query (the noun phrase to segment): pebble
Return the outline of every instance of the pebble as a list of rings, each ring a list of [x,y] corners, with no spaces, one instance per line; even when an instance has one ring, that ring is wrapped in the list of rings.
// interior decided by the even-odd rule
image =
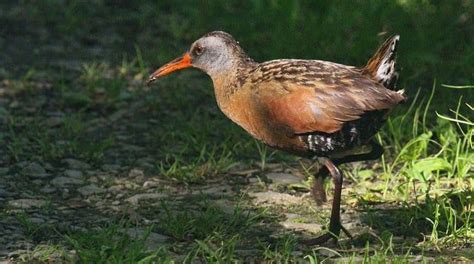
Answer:
[[[296,184],[301,182],[301,178],[297,177],[292,174],[288,173],[269,173],[265,175],[265,176],[273,182],[271,183],[278,184],[286,184],[284,185],[291,184]]]
[[[317,250],[319,251],[317,252],[321,251],[320,255],[327,257],[332,257],[336,260],[338,261],[336,262],[327,262],[330,263],[367,263],[368,261],[366,258],[359,256],[354,255],[349,257],[341,257],[333,253],[334,254],[329,253],[326,249],[326,251]],[[419,262],[421,263],[436,263],[434,262]],[[417,262],[413,262],[414,263],[419,263]],[[408,263],[412,263],[412,262],[408,262]],[[337,257],[338,258],[335,258],[333,257]]]
[[[108,188],[108,192],[113,193],[121,193],[122,190],[124,190],[124,186],[122,185],[114,185]]]
[[[53,186],[62,187],[69,185],[80,185],[84,183],[84,181],[80,179],[67,177],[59,176],[55,178],[50,182]]]
[[[43,166],[47,171],[51,171],[55,169],[54,168],[51,163],[45,162],[43,165]]]
[[[279,224],[288,229],[301,230],[310,232],[315,234],[320,232],[322,229],[322,227],[323,225],[315,223],[304,223],[294,222],[287,220],[279,223]]]
[[[143,170],[135,168],[131,170],[130,171],[128,175],[128,176],[132,178],[139,178],[143,179],[145,175],[144,174]]]
[[[254,202],[257,204],[273,204],[282,205],[301,204],[304,200],[300,197],[293,196],[289,194],[270,191],[266,191],[268,192],[261,192],[249,193],[248,195],[253,198],[255,198]]]
[[[263,181],[259,178],[261,177],[250,177],[249,179],[248,177],[248,182],[251,184],[255,184],[260,183]]]
[[[125,200],[127,201],[134,205],[138,205],[140,201],[145,200],[154,200],[163,198],[168,196],[168,195],[161,193],[144,193],[140,194],[137,194]]]
[[[29,250],[19,249],[17,250],[15,250],[8,253],[8,258],[12,258],[13,259],[29,253]]]
[[[36,162],[30,162],[32,163],[28,163],[26,166],[25,165],[21,171],[22,174],[29,177],[33,178],[37,178],[40,179],[49,177],[49,174],[45,172],[47,171],[38,163]]]
[[[64,175],[67,177],[78,178],[82,178],[83,176],[83,172],[79,170],[69,170],[69,169],[64,171]]]
[[[79,160],[73,159],[64,159],[63,158],[62,163],[64,163],[71,169],[82,170],[86,170],[91,168],[91,166],[85,162]]]
[[[34,224],[41,224],[45,223],[45,219],[37,217],[32,217],[28,218],[28,221]]]
[[[117,164],[105,164],[102,166],[102,170],[107,171],[116,171],[120,170],[121,166]]]
[[[336,251],[335,250],[324,247],[320,247],[317,249],[317,253],[323,256],[331,258],[334,257],[340,256],[340,254]],[[360,262],[356,262],[354,263],[358,263]],[[342,263],[344,263],[343,261]]]
[[[47,185],[40,189],[40,192],[48,194],[53,193],[57,191],[56,188],[55,188],[48,184],[49,185]]]
[[[159,186],[160,186],[160,182],[154,181],[153,181],[147,180],[149,181],[145,181],[143,184],[143,188],[153,188]]]
[[[23,209],[38,208],[43,206],[46,205],[46,201],[38,199],[19,199],[15,200],[12,200],[8,202],[8,205],[11,207],[19,209]]]
[[[105,190],[104,189],[99,187],[94,184],[90,184],[79,188],[77,190],[80,194],[84,196],[88,196],[94,194],[99,194],[105,192]]]

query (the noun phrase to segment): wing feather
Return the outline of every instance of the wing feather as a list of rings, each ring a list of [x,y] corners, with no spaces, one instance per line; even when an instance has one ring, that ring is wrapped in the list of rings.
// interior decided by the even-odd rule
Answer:
[[[357,120],[366,112],[390,109],[405,99],[404,94],[389,90],[351,67],[346,67],[335,63],[329,72],[317,72],[318,78],[303,81],[300,74],[292,79],[289,73],[279,71],[279,76],[287,76],[276,81],[269,78],[260,83],[257,95],[267,112],[269,122],[282,126],[294,134],[300,134],[312,132],[318,132],[333,133],[341,129],[345,122]],[[323,68],[320,64],[312,68]],[[319,61],[308,61],[314,64]]]

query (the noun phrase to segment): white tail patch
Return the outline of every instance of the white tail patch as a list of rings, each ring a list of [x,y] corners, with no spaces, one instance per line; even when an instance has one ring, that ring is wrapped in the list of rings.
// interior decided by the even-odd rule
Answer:
[[[400,35],[395,35],[384,42],[380,47],[372,58],[368,62],[364,69],[364,71],[370,75],[374,79],[386,87],[390,89],[394,89],[395,83],[398,78],[398,74],[395,69],[396,59],[396,53],[398,42],[400,38]]]
[[[380,64],[376,72],[376,78],[387,87],[390,83],[391,79],[393,78],[396,73],[395,68],[396,58],[396,54],[395,54],[398,41],[399,41],[399,36],[395,36],[392,41],[389,50],[386,51]]]

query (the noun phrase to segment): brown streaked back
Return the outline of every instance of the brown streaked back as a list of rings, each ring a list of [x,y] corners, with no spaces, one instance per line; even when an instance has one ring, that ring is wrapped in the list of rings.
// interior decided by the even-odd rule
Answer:
[[[400,92],[391,91],[362,73],[356,68],[333,63],[319,61],[287,60],[278,60],[272,67],[271,62],[264,63],[265,68],[254,72],[247,84],[254,90],[253,94],[258,97],[260,102],[269,110],[269,122],[289,127],[294,134],[317,132],[333,133],[339,130],[345,122],[356,120],[366,112],[391,109],[405,99],[404,95]]]

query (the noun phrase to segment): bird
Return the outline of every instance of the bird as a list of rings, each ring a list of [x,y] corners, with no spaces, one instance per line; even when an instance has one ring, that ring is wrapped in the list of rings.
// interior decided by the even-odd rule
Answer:
[[[241,127],[253,137],[271,147],[305,158],[309,158],[322,165],[310,190],[317,203],[325,199],[323,184],[325,178],[330,175],[335,186],[330,219],[327,232],[315,238],[304,241],[309,244],[322,244],[331,239],[338,240],[341,230],[351,239],[352,235],[341,225],[340,210],[343,175],[338,166],[350,162],[378,159],[383,153],[383,147],[373,139],[392,109],[407,99],[404,90],[397,90],[396,52],[400,36],[394,35],[386,40],[364,66],[356,67],[321,60],[279,59],[259,63],[250,58],[233,36],[223,31],[213,31],[196,40],[184,54],[159,68],[150,75],[147,81],[147,85],[168,74],[190,67],[197,68],[209,75],[213,83],[216,100],[219,108],[229,119]]]

